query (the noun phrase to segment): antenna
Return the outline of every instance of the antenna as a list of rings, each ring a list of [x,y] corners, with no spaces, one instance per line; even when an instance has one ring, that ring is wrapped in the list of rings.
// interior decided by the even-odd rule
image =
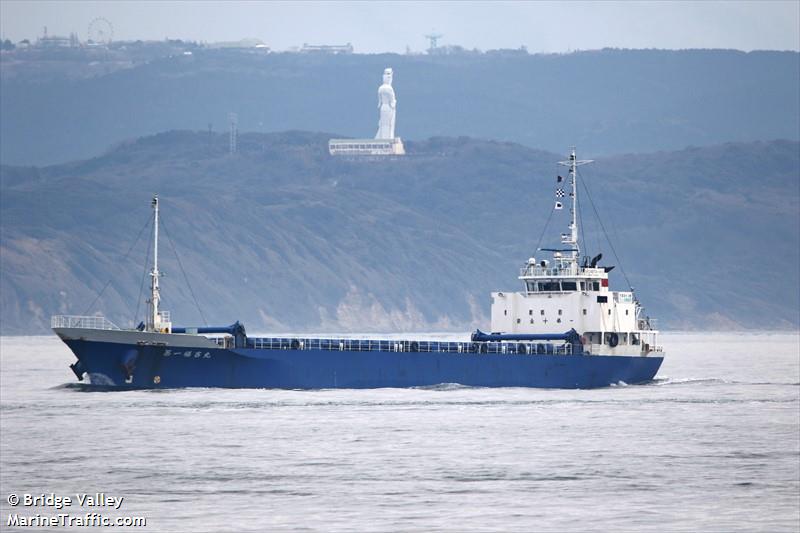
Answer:
[[[444,36],[441,34],[436,33],[427,34],[423,36],[429,40],[429,47],[428,52],[430,53],[437,48],[438,40]]]
[[[238,115],[232,112],[228,114],[230,124],[229,143],[229,153],[232,155],[237,152],[238,120]]]
[[[154,195],[151,204],[153,211],[153,236],[154,242],[153,247],[154,251],[153,262],[153,267],[151,273],[151,296],[148,301],[149,307],[146,329],[148,331],[156,331],[160,324],[159,310],[160,296],[159,279],[160,273],[158,269],[158,233],[159,211],[159,205],[158,196]]]
[[[562,238],[561,242],[572,247],[572,260],[575,264],[579,260],[580,252],[578,241],[577,210],[577,194],[576,171],[577,167],[586,164],[593,162],[593,160],[578,160],[576,157],[576,149],[573,145],[571,149],[569,160],[559,162],[558,164],[568,167],[570,180],[571,191],[570,195],[571,199],[571,220],[569,226],[570,234],[562,234]]]

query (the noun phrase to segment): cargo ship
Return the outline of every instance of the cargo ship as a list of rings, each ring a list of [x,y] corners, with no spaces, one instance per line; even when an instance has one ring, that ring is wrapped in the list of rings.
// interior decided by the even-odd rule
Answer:
[[[555,210],[570,209],[568,232],[561,234],[559,248],[538,248],[519,270],[520,292],[492,292],[490,332],[477,331],[462,341],[425,338],[370,338],[315,336],[249,336],[240,321],[224,327],[173,327],[169,311],[161,310],[158,261],[159,197],[153,197],[153,257],[146,319],[137,328],[122,329],[103,316],[53,315],[51,328],[78,358],[70,367],[78,379],[103,388],[163,388],[198,387],[305,389],[346,388],[419,387],[452,384],[480,387],[526,387],[584,389],[649,382],[654,378],[664,358],[654,321],[646,316],[633,290],[611,291],[608,276],[613,266],[600,266],[602,255],[582,257],[578,236],[577,201],[578,166],[590,162],[577,159],[574,147],[567,160],[558,163],[567,167],[567,178],[557,177]]]

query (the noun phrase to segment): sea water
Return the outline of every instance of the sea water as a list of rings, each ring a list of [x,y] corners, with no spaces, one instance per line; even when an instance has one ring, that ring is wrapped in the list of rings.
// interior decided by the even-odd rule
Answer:
[[[321,390],[308,391],[191,389],[154,391],[98,392],[77,385],[68,365],[75,358],[56,337],[3,337],[0,344],[0,529],[8,531],[11,515],[48,517],[64,514],[92,521],[91,513],[110,519],[145,518],[146,526],[113,528],[157,532],[288,531],[740,531],[797,532],[800,525],[800,337],[796,334],[663,334],[667,357],[654,383],[589,390],[486,389],[445,385],[423,389]],[[24,497],[53,501],[61,497],[62,507],[25,504]],[[20,528],[52,531],[57,527]],[[105,505],[86,505],[87,498]]]

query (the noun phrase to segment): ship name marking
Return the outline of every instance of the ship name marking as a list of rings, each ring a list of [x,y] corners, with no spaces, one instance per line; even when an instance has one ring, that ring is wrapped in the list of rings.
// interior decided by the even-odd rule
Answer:
[[[197,359],[201,358],[210,360],[211,356],[210,352],[206,352],[198,351],[192,352],[191,350],[183,351],[178,350],[174,351],[170,349],[165,349],[163,355],[164,357],[177,356],[181,355],[185,358],[193,358]]]

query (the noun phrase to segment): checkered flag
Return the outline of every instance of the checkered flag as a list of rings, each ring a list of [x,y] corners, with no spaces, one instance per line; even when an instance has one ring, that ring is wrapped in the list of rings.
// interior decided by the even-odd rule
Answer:
[[[556,191],[556,197],[558,198],[562,198],[566,196],[565,192],[562,188],[558,188]]]

